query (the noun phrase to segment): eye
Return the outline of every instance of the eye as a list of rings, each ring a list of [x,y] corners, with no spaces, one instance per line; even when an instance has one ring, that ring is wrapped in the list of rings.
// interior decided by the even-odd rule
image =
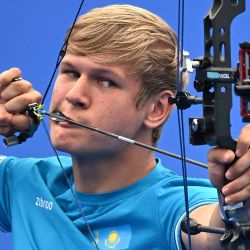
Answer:
[[[80,77],[80,73],[76,71],[72,70],[62,70],[61,73],[62,74],[66,75],[67,77],[74,78],[78,79]]]
[[[116,86],[116,83],[114,81],[106,79],[100,79],[96,82],[98,82],[98,84],[102,85],[104,87],[108,88]]]

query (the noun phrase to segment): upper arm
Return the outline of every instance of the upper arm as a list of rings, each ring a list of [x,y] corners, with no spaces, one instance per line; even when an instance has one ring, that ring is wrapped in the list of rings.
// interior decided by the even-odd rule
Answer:
[[[218,203],[213,203],[215,204],[204,205],[197,208],[190,213],[190,218],[194,219],[197,223],[202,225],[203,226],[225,227],[221,219],[219,209]],[[221,236],[221,235],[212,234],[208,233],[200,233],[196,235],[192,235],[191,239],[192,245],[192,249],[198,249],[202,250],[211,249],[220,249],[219,240]],[[183,243],[187,250],[188,242],[188,237],[186,233],[181,232],[182,238]]]

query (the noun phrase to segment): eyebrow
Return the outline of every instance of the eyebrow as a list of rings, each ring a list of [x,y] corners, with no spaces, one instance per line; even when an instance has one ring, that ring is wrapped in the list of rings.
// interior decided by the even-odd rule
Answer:
[[[91,69],[91,73],[98,74],[109,75],[115,77],[119,77],[121,79],[122,77],[111,70],[98,68],[93,68],[95,69]],[[77,68],[77,66],[76,65],[72,63],[67,61],[63,61],[62,63],[61,61],[61,66],[64,66],[72,68]]]

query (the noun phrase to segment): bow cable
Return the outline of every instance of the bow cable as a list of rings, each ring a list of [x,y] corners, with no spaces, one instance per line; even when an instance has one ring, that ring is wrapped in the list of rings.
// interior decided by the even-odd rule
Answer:
[[[187,225],[188,245],[188,250],[192,250],[190,227],[189,207],[188,194],[188,188],[187,173],[186,160],[185,141],[184,130],[183,113],[183,109],[179,108],[178,104],[177,106],[177,112],[178,122],[179,134],[180,146],[181,156],[182,170],[183,184],[184,194],[185,208]],[[183,73],[186,69],[183,68],[183,61],[184,39],[184,0],[179,0],[178,3],[178,32],[177,37],[178,35],[177,56],[177,72],[176,79],[177,77],[176,86],[176,94],[184,92],[183,91]]]

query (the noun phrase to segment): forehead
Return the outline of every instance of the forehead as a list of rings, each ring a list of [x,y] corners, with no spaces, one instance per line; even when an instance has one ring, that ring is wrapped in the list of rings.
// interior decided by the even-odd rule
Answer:
[[[67,53],[64,57],[61,63],[62,66],[72,66],[82,68],[86,68],[84,69],[90,68],[98,70],[105,72],[112,72],[117,70],[120,71],[124,71],[125,74],[127,70],[129,68],[124,65],[108,65],[104,63],[106,62],[100,63],[98,62],[98,58],[94,57],[96,58],[94,59],[88,56],[71,54]]]

